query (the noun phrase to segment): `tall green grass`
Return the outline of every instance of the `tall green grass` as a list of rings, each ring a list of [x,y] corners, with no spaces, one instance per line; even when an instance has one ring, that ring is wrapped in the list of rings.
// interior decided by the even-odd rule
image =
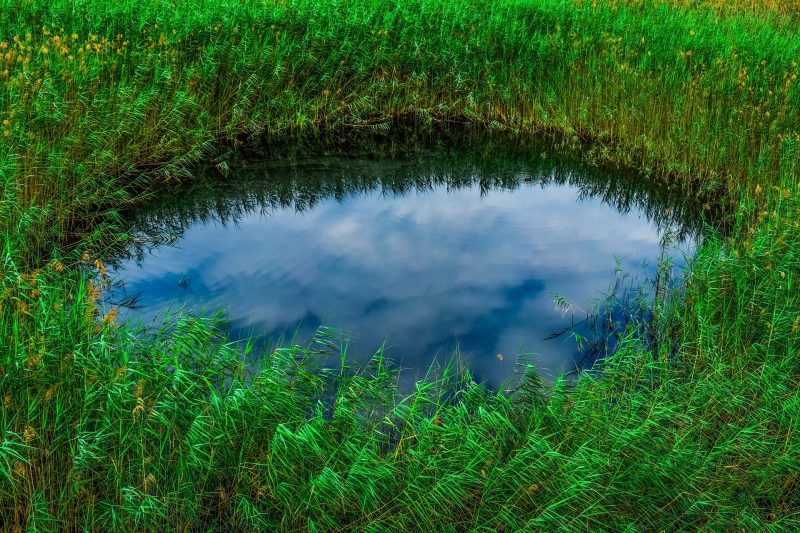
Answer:
[[[0,1],[0,249],[0,524],[5,529],[425,530],[690,529],[790,530],[800,528],[800,394],[799,183],[800,95],[796,89],[800,40],[794,17],[784,9],[716,10],[710,1],[691,8],[679,2],[578,2],[557,0],[287,1],[220,0],[160,2]],[[177,317],[156,331],[115,327],[115,309],[97,305],[109,283],[100,258],[75,256],[73,249],[117,230],[124,210],[159,192],[193,181],[192,164],[209,158],[224,166],[226,153],[242,145],[356,128],[389,133],[398,119],[418,124],[472,122],[492,131],[545,135],[560,145],[581,148],[589,162],[631,165],[728,215],[733,232],[718,236],[711,228],[693,262],[683,306],[663,310],[664,333],[680,341],[680,351],[652,351],[632,336],[598,374],[545,387],[531,374],[512,392],[491,392],[450,369],[418,384],[410,396],[398,397],[395,373],[380,353],[362,370],[321,370],[315,362],[333,348],[323,332],[315,345],[259,354],[228,343],[213,319]],[[260,361],[256,374],[247,373],[244,359]]]
[[[104,215],[136,199],[153,184],[191,179],[186,165],[215,153],[220,141],[232,143],[263,135],[277,139],[289,132],[355,126],[385,130],[393,117],[412,117],[419,121],[470,121],[514,131],[555,133],[568,142],[590,145],[592,157],[682,176],[693,193],[726,194],[759,175],[777,176],[782,167],[797,164],[798,120],[797,61],[800,51],[796,30],[768,14],[720,16],[712,9],[678,9],[664,3],[621,3],[508,0],[488,4],[471,0],[394,2],[375,0],[341,3],[313,0],[272,3],[233,0],[158,2],[5,2],[0,3],[0,38],[5,46],[0,63],[0,166],[6,183],[15,185],[19,203],[51,210],[32,234],[54,237],[66,228],[90,227]]]

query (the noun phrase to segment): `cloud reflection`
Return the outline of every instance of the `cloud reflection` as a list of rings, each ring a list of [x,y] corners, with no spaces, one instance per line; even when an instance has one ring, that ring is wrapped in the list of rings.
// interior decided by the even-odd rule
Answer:
[[[138,265],[132,260],[121,264],[127,292],[138,294],[141,308],[127,315],[147,320],[162,314],[167,305],[184,304],[197,310],[225,306],[234,330],[290,336],[299,324],[306,335],[322,324],[354,332],[351,353],[366,358],[385,341],[402,365],[426,369],[436,355],[449,355],[457,345],[476,376],[496,385],[510,377],[516,352],[536,352],[535,362],[549,375],[572,368],[577,354],[575,343],[567,338],[545,341],[546,336],[562,328],[567,320],[554,309],[553,291],[582,306],[600,295],[614,280],[615,257],[621,257],[624,269],[637,272],[644,261],[654,262],[659,252],[660,232],[640,208],[621,213],[598,198],[586,197],[580,184],[523,182],[516,190],[484,190],[476,184],[455,190],[440,186],[399,195],[370,192],[343,196],[341,202],[323,195],[312,209],[299,212],[293,208],[244,212],[235,225],[211,221],[189,224],[176,246],[158,247]],[[191,276],[191,285],[184,290],[176,285],[183,275]],[[503,362],[495,358],[498,353],[507,354]]]

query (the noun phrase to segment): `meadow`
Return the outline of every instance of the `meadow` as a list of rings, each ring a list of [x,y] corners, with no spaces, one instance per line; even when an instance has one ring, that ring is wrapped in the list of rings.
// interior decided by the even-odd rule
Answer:
[[[800,277],[800,117],[798,12],[794,1],[418,0],[198,0],[102,2],[98,0],[0,0],[0,433],[0,525],[2,530],[500,530],[800,530]],[[409,123],[417,130],[469,124],[493,135],[543,140],[604,168],[635,168],[642,180],[660,181],[713,214],[680,297],[654,309],[662,343],[645,342],[632,331],[601,371],[546,386],[529,368],[510,391],[491,391],[447,365],[404,396],[397,392],[397,373],[381,352],[362,368],[321,369],[315,362],[336,348],[324,329],[311,346],[287,346],[262,355],[225,339],[219,318],[172,317],[156,330],[117,325],[116,309],[104,300],[112,282],[103,263],[109,247],[127,243],[125,216],[135,206],[191,185],[198,164],[226,172],[242,148],[365,131],[386,136]],[[243,365],[258,356],[257,372]]]

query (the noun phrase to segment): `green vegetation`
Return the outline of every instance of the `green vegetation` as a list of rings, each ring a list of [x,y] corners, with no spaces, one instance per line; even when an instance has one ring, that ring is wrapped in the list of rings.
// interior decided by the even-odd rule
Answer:
[[[716,2],[614,2],[570,0],[348,0],[212,0],[198,1],[0,0],[0,397],[0,524],[6,530],[105,529],[334,530],[708,529],[793,530],[800,528],[800,330],[800,119],[797,83],[800,40],[796,13],[789,2],[743,2],[717,10]],[[437,123],[472,123],[519,136],[544,135],[562,147],[580,148],[588,162],[631,166],[726,215],[726,236],[712,229],[695,257],[682,305],[659,310],[663,332],[680,344],[676,353],[664,342],[655,353],[632,336],[601,374],[544,387],[530,375],[511,393],[491,393],[459,374],[430,379],[404,399],[395,396],[396,376],[381,356],[359,371],[321,371],[314,363],[329,341],[262,354],[257,375],[245,374],[242,349],[223,340],[213,319],[175,318],[157,332],[115,326],[115,310],[96,305],[109,284],[98,248],[109,235],[118,236],[124,210],[160,192],[192,182],[191,165],[207,159],[222,168],[239,145],[356,129],[390,132],[399,120],[423,129]]]

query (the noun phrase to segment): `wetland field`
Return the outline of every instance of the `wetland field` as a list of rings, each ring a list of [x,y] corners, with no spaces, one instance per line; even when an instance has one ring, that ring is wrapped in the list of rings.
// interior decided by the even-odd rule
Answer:
[[[800,5],[791,0],[300,0],[0,0],[0,531],[797,531],[800,527]]]

